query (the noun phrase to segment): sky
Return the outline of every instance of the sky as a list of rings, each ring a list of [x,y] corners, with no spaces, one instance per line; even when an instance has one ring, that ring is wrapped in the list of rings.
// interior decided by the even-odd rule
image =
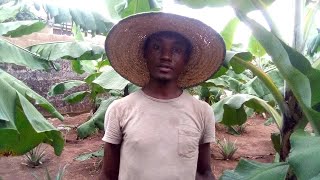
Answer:
[[[230,20],[235,16],[233,11],[231,7],[216,8],[212,8],[192,9],[183,5],[174,4],[173,0],[163,0],[163,11],[182,15],[198,19],[202,21],[207,24],[213,28],[218,32],[220,32],[228,22]],[[293,27],[293,9],[294,5],[292,0],[276,0],[268,9],[277,26],[278,26],[281,31],[284,40],[288,42],[292,41]],[[104,2],[107,0],[89,0],[91,1],[83,0],[47,0],[50,2],[55,2],[58,4],[63,4],[70,7],[77,7],[82,9],[86,9],[95,10],[101,12],[105,12],[106,10]],[[235,43],[241,42],[245,44],[247,42],[242,42],[247,40],[251,33],[249,29],[245,25],[241,24],[238,27],[237,32],[235,38]],[[263,18],[259,12],[253,12],[248,15],[260,23],[266,25],[266,23]],[[37,0],[40,2],[44,2],[44,0]],[[90,4],[87,3],[90,2]]]

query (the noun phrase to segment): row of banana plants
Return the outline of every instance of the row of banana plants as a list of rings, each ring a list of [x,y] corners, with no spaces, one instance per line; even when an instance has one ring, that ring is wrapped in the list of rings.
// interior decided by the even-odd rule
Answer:
[[[217,121],[229,126],[244,124],[252,109],[256,112],[267,112],[273,119],[279,128],[280,136],[272,136],[279,139],[282,144],[275,144],[276,150],[282,157],[278,163],[264,164],[245,160],[241,160],[237,168],[233,171],[226,171],[220,179],[280,179],[296,177],[300,179],[307,179],[316,178],[320,165],[314,152],[320,149],[316,142],[320,140],[318,136],[319,128],[319,94],[316,90],[319,86],[316,82],[320,71],[303,55],[283,42],[276,32],[276,28],[268,15],[266,5],[272,4],[275,0],[255,0],[245,1],[241,0],[203,1],[187,1],[179,0],[179,2],[194,8],[201,8],[207,6],[232,6],[235,10],[237,17],[230,21],[221,33],[226,43],[228,50],[224,65],[211,79],[197,87],[189,90],[212,105]],[[103,119],[105,111],[112,101],[138,89],[117,74],[110,66],[102,48],[86,42],[73,42],[47,43],[26,48],[21,48],[1,39],[2,45],[0,49],[0,62],[13,63],[35,69],[47,69],[55,65],[55,61],[60,58],[69,59],[77,68],[86,66],[85,60],[94,60],[97,65],[83,81],[72,80],[56,84],[50,91],[50,95],[60,94],[67,90],[82,84],[88,84],[89,90],[75,93],[65,97],[66,101],[73,103],[80,102],[85,96],[90,96],[94,103],[100,104],[94,115],[86,122],[77,129],[81,138],[87,137],[94,132],[96,128],[103,129]],[[113,10],[115,18],[122,18],[132,14],[154,10],[159,10],[160,1],[144,0],[130,0],[126,1],[114,1],[109,3],[108,8]],[[36,132],[32,134],[30,130],[23,132],[39,138],[41,133],[45,132],[47,136],[41,135],[46,138],[51,131],[34,127],[30,119],[35,116],[26,114],[33,111],[23,111],[21,96],[17,93],[10,102],[15,102],[17,107],[7,106],[7,111],[1,110],[1,115],[11,111],[13,115],[11,121],[16,128],[16,134],[22,135],[17,118],[23,119],[31,125]],[[250,41],[252,45],[248,52],[236,52],[233,43],[234,32],[239,22],[243,22],[251,28],[253,35]],[[19,37],[26,32],[31,33],[41,29],[38,24],[35,29],[34,23],[41,24],[44,22],[35,21],[31,22],[12,22],[12,24],[0,23],[1,28],[0,33],[4,36]],[[0,149],[5,155],[20,154],[35,146],[38,142],[46,142],[56,147],[53,142],[56,138],[52,137],[47,139],[33,138],[39,141],[27,145],[21,144],[26,150],[17,153],[15,147],[7,145]],[[270,25],[271,33],[253,20],[247,17],[247,13],[254,10],[259,10],[263,13]],[[263,68],[260,63],[256,63],[257,57],[261,58],[266,53],[271,57],[272,62],[267,64],[268,68]],[[294,97],[288,102],[283,92],[284,86],[283,79]],[[34,101],[25,92],[24,96],[32,108],[31,102],[38,102],[35,95],[31,96]],[[302,131],[308,121],[314,130],[313,134]],[[316,39],[309,52],[313,54],[317,51]],[[111,97],[99,100],[99,95],[108,92]],[[8,124],[0,128],[0,132],[10,135],[11,131],[5,131]],[[289,140],[289,151],[286,156],[282,147],[287,146]],[[289,125],[293,124],[290,129],[294,134],[286,134]],[[18,92],[17,88],[15,88],[5,92]],[[44,107],[53,107],[47,101]],[[2,116],[0,120],[6,122],[7,118]],[[40,125],[47,121],[43,117]],[[53,132],[60,133],[51,126]],[[296,110],[300,110],[301,117],[295,115],[300,113]],[[20,82],[15,79],[9,82]],[[76,71],[86,71],[84,68]],[[28,88],[23,84],[23,90]],[[5,106],[2,100],[1,108]],[[227,96],[226,91],[232,94]],[[2,142],[8,142],[4,138]],[[46,108],[52,111],[53,108]]]

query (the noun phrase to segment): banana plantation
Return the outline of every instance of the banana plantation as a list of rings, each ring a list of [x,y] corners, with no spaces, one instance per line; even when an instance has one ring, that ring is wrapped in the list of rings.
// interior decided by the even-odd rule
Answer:
[[[243,128],[255,122],[254,117],[260,117],[265,127],[273,126],[272,132],[263,133],[269,143],[271,156],[267,161],[259,161],[254,158],[247,158],[251,154],[234,159],[235,165],[231,168],[223,169],[218,175],[214,168],[227,159],[231,160],[241,147],[234,147],[238,144],[222,138],[213,146],[221,151],[223,160],[213,160],[213,169],[217,179],[228,180],[279,180],[284,179],[315,180],[320,179],[320,158],[317,154],[320,150],[320,62],[319,58],[320,36],[317,24],[320,5],[319,0],[293,0],[287,3],[294,10],[285,23],[292,22],[288,27],[292,35],[288,40],[286,32],[278,24],[270,7],[274,6],[281,0],[174,0],[175,5],[200,12],[206,10],[214,11],[224,8],[232,9],[233,18],[215,17],[208,17],[214,23],[218,18],[224,25],[220,33],[225,42],[227,51],[223,65],[210,79],[195,87],[187,89],[194,96],[208,103],[214,113],[217,127],[222,127],[224,131],[233,131],[232,140],[242,136]],[[92,107],[82,122],[71,127],[75,129],[78,145],[77,149],[83,148],[81,142],[88,141],[103,134],[105,113],[112,102],[140,89],[122,77],[111,67],[103,45],[92,43],[89,38],[97,36],[104,38],[115,23],[124,18],[138,13],[154,11],[166,11],[164,4],[166,0],[102,0],[106,13],[56,5],[50,1],[40,3],[36,1],[0,0],[0,64],[13,64],[31,70],[47,73],[51,71],[59,72],[61,68],[59,62],[63,60],[69,62],[73,72],[82,78],[62,80],[52,85],[46,94],[51,97],[60,97],[65,104],[76,104],[88,99]],[[61,129],[56,125],[60,123],[68,123],[68,116],[62,113],[45,97],[24,82],[0,67],[0,167],[0,178],[16,179],[14,173],[1,164],[17,157],[27,157],[28,161],[38,161],[33,166],[46,166],[50,161],[39,162],[41,158],[58,159],[67,149],[68,144],[72,144],[68,138],[68,127]],[[22,47],[11,41],[40,31],[54,24],[71,31],[72,41],[49,42]],[[101,163],[103,154],[102,141],[97,143],[97,148],[74,155],[74,159],[84,162],[93,157],[97,159],[97,164]],[[64,172],[68,172],[68,164],[55,164],[54,173],[44,169],[42,174],[33,174],[35,179],[50,178],[50,174],[62,179]],[[244,43],[236,42],[240,26],[246,26],[249,36]],[[70,94],[65,93],[85,85],[85,90],[74,91]],[[52,156],[47,157],[43,147],[48,151],[53,150]],[[25,172],[29,171],[32,177],[33,168],[23,168]],[[97,174],[82,179],[95,179],[99,176]],[[242,144],[251,145],[249,139]],[[282,14],[288,13],[286,9],[282,9]],[[43,12],[43,16],[39,17],[37,12]],[[99,171],[101,167],[96,165],[95,170]],[[231,151],[225,156],[226,151]]]

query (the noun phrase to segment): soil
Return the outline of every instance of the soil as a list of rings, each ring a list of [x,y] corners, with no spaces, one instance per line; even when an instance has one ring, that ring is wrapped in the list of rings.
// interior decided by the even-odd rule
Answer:
[[[103,131],[100,131],[85,140],[77,139],[76,131],[76,127],[83,123],[89,115],[88,113],[70,117],[66,117],[64,122],[54,119],[49,120],[56,126],[63,124],[71,128],[65,135],[66,139],[66,143],[63,152],[59,157],[54,155],[52,146],[49,146],[45,149],[46,153],[42,165],[32,168],[26,165],[25,156],[11,157],[0,157],[0,176],[3,180],[32,179],[36,179],[35,176],[42,180],[46,175],[46,168],[52,177],[57,174],[60,166],[61,169],[65,165],[67,165],[66,170],[64,175],[64,179],[80,180],[93,179],[97,179],[101,166],[101,158],[96,157],[83,161],[78,161],[74,159],[81,154],[98,151],[103,145],[101,139],[103,135]],[[212,169],[216,177],[220,177],[224,170],[231,170],[235,168],[240,158],[255,160],[261,162],[272,162],[274,158],[275,152],[273,148],[270,136],[272,132],[276,132],[278,131],[275,125],[266,126],[264,125],[265,119],[259,116],[257,116],[248,120],[245,125],[245,131],[240,135],[232,135],[228,133],[226,128],[218,123],[216,126],[216,138],[222,140],[225,138],[231,141],[236,141],[238,149],[231,160],[223,160],[222,156],[219,152],[217,144],[211,144],[211,153]]]

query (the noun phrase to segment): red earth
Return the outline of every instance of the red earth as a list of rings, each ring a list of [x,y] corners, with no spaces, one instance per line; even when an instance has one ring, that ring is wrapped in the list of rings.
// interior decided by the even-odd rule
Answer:
[[[38,176],[41,180],[46,174],[46,168],[53,177],[58,172],[59,168],[67,165],[63,180],[64,179],[73,179],[78,180],[93,179],[97,179],[101,166],[101,158],[96,157],[85,161],[78,161],[74,159],[79,155],[85,153],[93,152],[98,150],[104,145],[101,139],[103,135],[102,131],[97,132],[95,135],[83,140],[77,138],[76,131],[76,127],[83,123],[89,115],[88,113],[70,117],[66,117],[64,123],[56,119],[49,119],[56,126],[63,124],[73,128],[69,132],[65,134],[66,142],[63,152],[60,156],[55,156],[52,147],[48,146],[46,149],[46,154],[43,161],[43,164],[35,168],[30,167],[25,165],[25,156],[13,157],[0,157],[0,179],[6,180],[27,179],[36,179],[34,175]],[[216,177],[220,177],[225,169],[234,169],[241,157],[242,158],[259,161],[260,162],[272,162],[274,158],[275,152],[273,148],[270,136],[272,132],[278,132],[277,128],[274,124],[269,126],[264,126],[265,119],[258,116],[248,120],[245,125],[245,131],[240,135],[234,135],[228,134],[226,129],[223,125],[216,124],[216,135],[217,139],[221,139],[225,138],[232,141],[236,141],[238,149],[232,160],[223,160],[216,144],[212,144],[211,147],[212,169]]]

